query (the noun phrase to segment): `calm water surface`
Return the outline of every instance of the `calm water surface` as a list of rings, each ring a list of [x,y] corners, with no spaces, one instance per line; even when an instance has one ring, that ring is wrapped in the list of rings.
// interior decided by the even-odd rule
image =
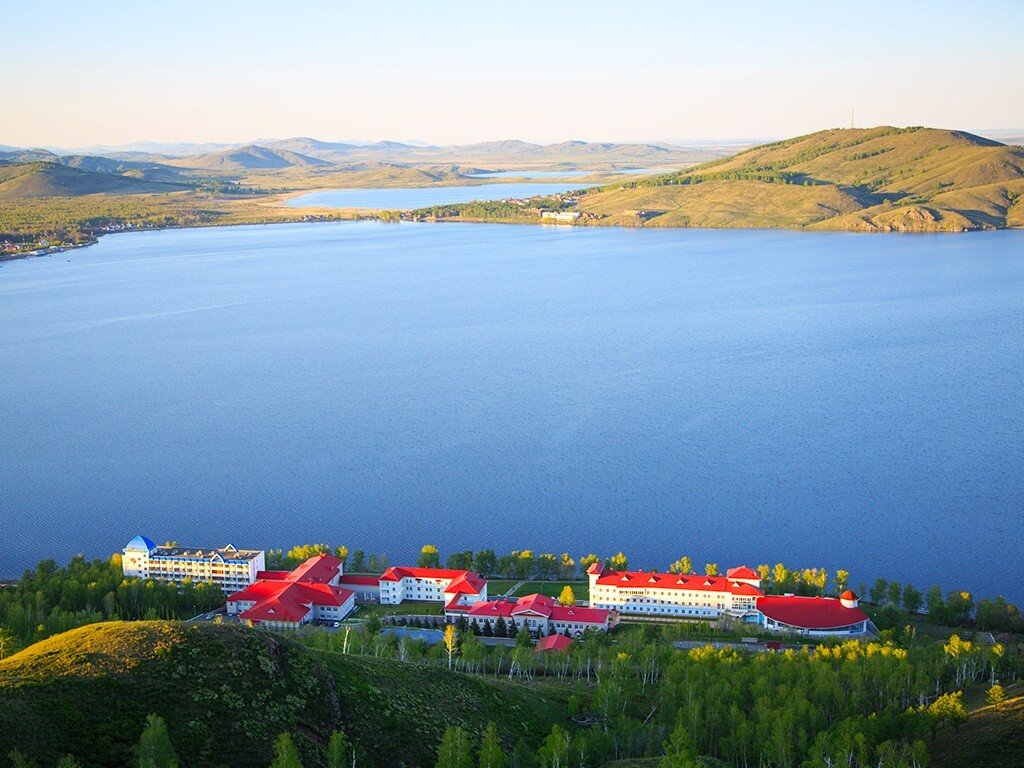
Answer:
[[[663,566],[684,553],[704,562],[847,567],[855,584],[883,575],[925,586],[935,582],[1023,599],[1024,415],[1024,231],[942,236],[881,236],[745,231],[636,230],[369,222],[167,231],[109,236],[87,250],[0,266],[0,464],[0,575],[13,574],[44,556],[106,555],[138,532],[183,543],[270,547],[323,539],[408,560],[425,540],[450,550],[484,547],[629,553],[636,565]]]
[[[409,210],[461,202],[499,200],[509,198],[522,198],[559,193],[579,188],[580,184],[544,182],[527,182],[523,183],[505,183],[462,186],[407,188],[364,188],[323,190],[299,195],[288,200],[288,204],[293,207],[317,206],[321,207],[400,210]]]

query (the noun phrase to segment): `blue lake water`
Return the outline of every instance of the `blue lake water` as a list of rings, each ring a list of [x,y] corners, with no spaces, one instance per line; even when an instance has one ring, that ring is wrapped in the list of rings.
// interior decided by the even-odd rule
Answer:
[[[288,204],[293,207],[317,206],[321,207],[400,210],[409,210],[459,202],[499,200],[509,198],[524,198],[558,193],[580,188],[580,184],[545,182],[525,182],[439,187],[405,188],[361,188],[324,190],[302,194],[288,200]]]
[[[516,170],[494,171],[484,171],[468,175],[473,178],[521,178],[532,179],[555,178],[577,178],[595,173],[594,171],[584,170]],[[605,170],[599,172],[608,175],[614,174],[651,175],[670,172],[676,169],[662,168],[628,168],[611,171]]]
[[[113,235],[82,251],[0,265],[0,478],[0,575],[12,574],[46,556],[107,555],[137,533],[194,544],[272,547],[323,540],[407,560],[428,540],[450,550],[485,547],[630,554],[634,565],[663,566],[685,553],[702,563],[848,567],[855,585],[881,576],[1022,598],[1024,471],[1024,232],[921,236],[360,222],[177,230]]]

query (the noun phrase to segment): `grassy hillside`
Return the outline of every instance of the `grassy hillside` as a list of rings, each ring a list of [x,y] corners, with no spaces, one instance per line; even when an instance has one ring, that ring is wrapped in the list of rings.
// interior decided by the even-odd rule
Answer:
[[[1024,148],[1006,145],[968,133],[940,129],[879,127],[870,129],[829,130],[760,146],[681,172],[593,190],[579,199],[578,210],[594,217],[596,223],[658,226],[783,227],[877,231],[956,231],[1017,226],[1024,216],[1020,198],[1024,190]]]
[[[340,726],[367,756],[366,764],[384,766],[432,766],[444,727],[458,723],[477,734],[492,719],[509,745],[523,737],[535,744],[566,711],[565,697],[552,687],[539,688],[482,679],[399,662],[316,652],[273,635],[237,627],[153,622],[95,624],[48,639],[0,662],[0,755],[16,748],[44,764],[53,764],[63,754],[72,754],[85,766],[125,766],[149,712],[164,716],[184,766],[266,766],[270,761],[272,740],[285,729],[295,734],[307,768],[323,764],[323,749],[330,734]]]
[[[1024,768],[1024,695],[997,705],[984,707],[970,714],[968,722],[955,731],[949,730],[941,732],[928,748],[935,768]]]
[[[189,157],[173,162],[184,167],[208,169],[230,170],[276,169],[284,168],[331,165],[328,161],[303,155],[287,149],[275,150],[255,145],[250,145],[234,149],[230,149],[209,154]]]
[[[20,164],[0,165],[0,199],[60,197],[72,197],[99,193],[112,194],[137,194],[170,192],[186,188],[185,184],[152,180],[68,166],[54,162],[34,162]]]

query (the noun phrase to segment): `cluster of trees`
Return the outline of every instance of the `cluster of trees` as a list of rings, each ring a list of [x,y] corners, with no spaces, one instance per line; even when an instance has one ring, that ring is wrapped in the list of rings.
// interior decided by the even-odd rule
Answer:
[[[49,636],[91,623],[108,620],[165,619],[186,618],[224,605],[224,594],[216,584],[186,581],[179,587],[150,580],[128,579],[123,576],[120,554],[107,560],[87,560],[82,556],[73,557],[66,567],[59,567],[53,559],[44,560],[34,569],[25,571],[20,581],[0,590],[0,657]]]

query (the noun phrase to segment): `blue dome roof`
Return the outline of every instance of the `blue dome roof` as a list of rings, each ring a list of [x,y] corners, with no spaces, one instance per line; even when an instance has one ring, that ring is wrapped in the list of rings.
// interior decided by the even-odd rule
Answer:
[[[142,535],[137,535],[126,545],[125,549],[129,550],[150,552],[156,548],[156,546],[153,541]]]

